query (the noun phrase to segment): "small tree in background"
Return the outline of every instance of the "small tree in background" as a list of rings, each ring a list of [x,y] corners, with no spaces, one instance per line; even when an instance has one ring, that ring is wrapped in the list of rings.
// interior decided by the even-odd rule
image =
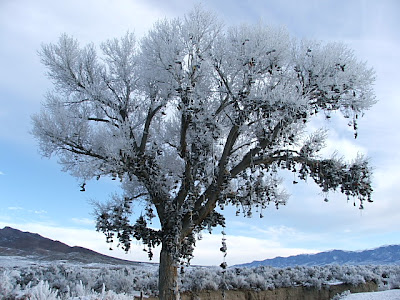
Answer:
[[[102,43],[100,56],[92,44],[81,48],[76,40],[66,35],[60,37],[58,44],[45,44],[39,54],[56,89],[48,94],[42,112],[33,117],[33,134],[38,138],[43,156],[56,154],[65,171],[85,181],[106,176],[120,179],[124,195],[97,207],[97,230],[104,232],[110,242],[115,237],[127,251],[132,239],[140,240],[148,247],[150,257],[155,246],[162,245],[160,257],[159,290],[161,300],[178,298],[177,271],[178,262],[191,259],[197,235],[203,230],[224,224],[224,216],[216,210],[230,204],[251,217],[252,208],[264,209],[270,204],[283,205],[289,197],[280,187],[281,180],[277,173],[282,169],[292,171],[301,179],[312,178],[324,192],[337,190],[360,201],[360,209],[365,201],[371,201],[371,171],[365,159],[360,156],[350,164],[336,158],[321,158],[317,152],[323,148],[326,132],[320,130],[306,137],[304,133],[310,119],[322,113],[329,118],[332,112],[339,111],[349,120],[357,135],[357,119],[376,102],[372,89],[373,71],[355,59],[353,52],[341,44],[294,40],[285,30],[258,25],[225,28],[211,13],[196,9],[181,19],[159,21],[139,43],[132,34]],[[144,202],[146,212],[132,224],[130,218],[135,200]],[[161,230],[149,228],[148,222],[155,217],[160,218]]]

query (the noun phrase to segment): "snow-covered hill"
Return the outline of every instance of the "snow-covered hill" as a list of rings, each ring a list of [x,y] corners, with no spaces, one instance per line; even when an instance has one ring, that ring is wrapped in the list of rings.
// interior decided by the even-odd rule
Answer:
[[[137,264],[139,263],[115,258],[101,254],[86,248],[74,246],[74,247],[69,246],[59,241],[52,240],[35,233],[25,232],[9,227],[0,228],[0,256],[27,258],[43,261],[63,261],[87,263],[132,264]]]
[[[388,246],[385,246],[370,250],[360,251],[349,251],[335,250],[313,254],[306,254],[287,257],[277,257],[273,259],[268,259],[261,261],[254,261],[249,263],[238,265],[238,267],[249,267],[264,266],[281,267],[304,266],[317,266],[333,264],[366,265],[400,265],[400,245],[392,245]]]

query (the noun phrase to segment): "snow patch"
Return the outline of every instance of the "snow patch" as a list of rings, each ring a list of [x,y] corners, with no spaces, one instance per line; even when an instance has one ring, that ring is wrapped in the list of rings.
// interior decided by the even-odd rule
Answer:
[[[384,291],[369,293],[362,293],[352,294],[347,296],[343,298],[340,299],[345,300],[396,300],[400,299],[400,290],[386,290],[388,291]]]

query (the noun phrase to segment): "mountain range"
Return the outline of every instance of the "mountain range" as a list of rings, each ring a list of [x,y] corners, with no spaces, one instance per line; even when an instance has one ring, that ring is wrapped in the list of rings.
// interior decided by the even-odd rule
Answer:
[[[323,252],[315,254],[304,254],[287,257],[278,257],[261,261],[254,261],[246,264],[236,265],[238,267],[247,267],[268,266],[284,268],[284,267],[303,266],[319,266],[332,264],[363,265],[400,265],[400,245],[390,245],[388,246],[383,246],[375,249],[360,251],[349,251],[335,250]]]
[[[138,264],[135,262],[115,258],[95,252],[86,248],[76,246],[72,247],[61,242],[52,240],[35,233],[25,232],[9,227],[0,228],[0,256],[18,256],[27,257],[41,261],[64,261],[84,263],[97,263],[120,264]]]
[[[82,247],[71,247],[59,241],[52,240],[35,233],[25,232],[9,227],[4,227],[0,232],[0,256],[14,256],[27,257],[40,261],[63,261],[85,263],[127,264],[139,264],[141,263],[110,257]],[[367,265],[387,265],[400,264],[400,244],[380,247],[375,249],[360,251],[349,251],[335,250],[323,252],[315,254],[305,254],[287,257],[279,257],[233,266],[236,267],[247,267],[268,266],[284,268],[284,267],[303,266],[314,266],[334,264]]]

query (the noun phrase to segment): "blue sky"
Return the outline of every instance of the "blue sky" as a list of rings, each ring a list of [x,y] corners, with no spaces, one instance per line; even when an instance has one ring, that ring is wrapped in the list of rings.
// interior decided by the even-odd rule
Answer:
[[[342,196],[330,194],[330,202],[325,203],[316,186],[309,182],[293,186],[287,181],[287,189],[292,195],[287,205],[277,211],[272,207],[267,210],[263,219],[235,217],[233,211],[228,209],[227,232],[228,253],[227,260],[229,265],[268,258],[335,249],[356,250],[400,243],[400,178],[398,168],[400,164],[400,83],[399,79],[400,59],[400,1],[348,1],[308,0],[302,1],[238,0],[203,0],[203,8],[214,11],[228,25],[259,22],[286,27],[294,37],[330,41],[343,41],[353,48],[357,57],[375,69],[377,78],[375,89],[379,102],[360,121],[359,138],[355,140],[345,121],[338,116],[320,125],[330,127],[328,147],[325,151],[327,156],[336,149],[351,160],[360,152],[368,155],[374,168],[374,203],[370,204],[361,212]],[[39,111],[44,94],[52,87],[39,60],[37,53],[42,43],[56,42],[59,36],[64,32],[74,36],[83,44],[91,42],[99,43],[107,39],[122,36],[130,29],[140,38],[157,19],[183,16],[199,1],[177,0],[170,1],[152,0],[77,0],[63,1],[41,0],[0,0],[0,227],[9,226],[43,235],[69,244],[87,247],[106,254],[134,260],[148,261],[139,244],[135,244],[132,251],[126,254],[116,249],[110,252],[103,236],[94,230],[91,199],[106,200],[111,193],[120,191],[118,185],[109,179],[88,183],[85,194],[79,191],[79,181],[62,171],[55,158],[41,158],[36,140],[29,134],[31,127],[30,116]],[[219,251],[221,239],[218,229],[215,235],[204,234],[203,240],[198,242],[193,263],[207,265],[221,263],[222,255]]]

